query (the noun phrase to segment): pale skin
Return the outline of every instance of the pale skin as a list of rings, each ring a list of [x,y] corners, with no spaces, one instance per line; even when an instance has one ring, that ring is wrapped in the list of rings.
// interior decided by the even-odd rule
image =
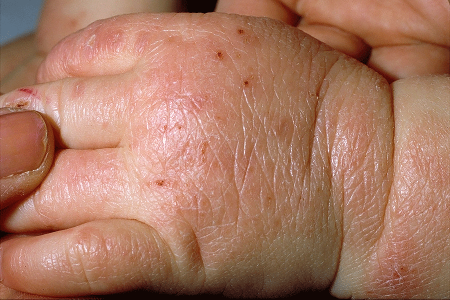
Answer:
[[[340,297],[449,297],[450,192],[447,178],[450,171],[449,76],[420,77],[400,80],[389,86],[382,76],[360,63],[332,50],[296,29],[268,19],[218,15],[141,15],[126,16],[99,22],[61,42],[50,54],[38,71],[39,85],[29,87],[35,96],[17,90],[0,98],[1,106],[23,106],[43,112],[53,122],[60,147],[53,168],[37,191],[2,213],[2,230],[19,234],[43,231],[51,233],[30,237],[13,237],[1,243],[3,283],[12,288],[34,294],[65,296],[108,293],[143,288],[169,293],[223,292],[235,296],[280,296],[300,290],[331,288],[331,294]]]

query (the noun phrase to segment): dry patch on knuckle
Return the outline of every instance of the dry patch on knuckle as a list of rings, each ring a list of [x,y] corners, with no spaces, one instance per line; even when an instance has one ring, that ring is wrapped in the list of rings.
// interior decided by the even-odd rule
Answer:
[[[124,60],[124,55],[129,55],[130,49],[130,42],[135,36],[121,26],[124,22],[114,23],[114,19],[96,21],[81,31],[68,37],[54,47],[40,68],[38,74],[38,80],[41,81],[58,79],[65,74],[70,75],[92,75],[90,64],[95,65],[100,64],[106,60],[112,60],[116,69],[123,69],[123,65],[129,64],[128,60]]]
[[[128,41],[126,37],[128,33],[123,29],[117,26],[108,26],[108,24],[94,24],[91,27],[87,29],[83,36],[78,43],[80,50],[78,59],[81,61],[85,61],[89,62],[96,59],[98,57],[117,55],[126,50]]]

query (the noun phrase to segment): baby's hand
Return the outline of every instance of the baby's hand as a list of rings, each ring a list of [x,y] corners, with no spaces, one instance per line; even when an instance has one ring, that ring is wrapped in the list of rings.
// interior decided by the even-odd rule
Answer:
[[[18,290],[54,296],[69,296],[110,293],[141,289],[170,293],[192,294],[204,292],[241,296],[282,296],[306,289],[332,289],[333,294],[340,297],[415,296],[448,296],[449,244],[449,191],[444,179],[449,170],[449,125],[448,78],[427,79],[434,87],[429,96],[436,99],[429,105],[407,96],[409,82],[395,84],[395,136],[392,92],[384,79],[366,66],[325,46],[296,29],[272,20],[223,15],[140,15],[123,16],[98,22],[66,39],[53,49],[40,69],[38,78],[41,84],[28,88],[32,93],[17,90],[0,98],[0,106],[22,106],[44,112],[54,124],[59,148],[53,167],[40,188],[22,203],[7,210],[2,217],[2,230],[14,233],[46,233],[35,236],[15,236],[1,243],[3,284]]]

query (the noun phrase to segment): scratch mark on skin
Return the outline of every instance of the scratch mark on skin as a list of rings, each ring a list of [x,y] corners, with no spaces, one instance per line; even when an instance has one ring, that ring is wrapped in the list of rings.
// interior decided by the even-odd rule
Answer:
[[[248,77],[243,80],[243,86],[244,88],[248,88],[252,86],[252,82],[254,81],[254,76],[252,75]]]
[[[26,96],[21,95],[20,97],[15,96],[12,101],[6,103],[8,106],[21,109],[26,108],[32,108],[32,104],[33,98],[36,99],[37,97],[37,93],[35,90],[28,88],[21,88],[16,90],[16,92],[23,93],[27,94],[26,95]]]
[[[28,101],[22,100],[20,101],[13,106],[17,108],[22,108],[26,107],[31,103]]]
[[[33,96],[37,96],[36,92],[29,88],[22,88],[18,89],[18,91],[26,93]]]

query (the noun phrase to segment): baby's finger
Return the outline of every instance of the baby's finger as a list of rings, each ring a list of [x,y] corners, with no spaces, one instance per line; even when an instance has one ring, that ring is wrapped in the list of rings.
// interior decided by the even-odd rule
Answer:
[[[180,290],[177,279],[177,267],[175,259],[168,244],[153,228],[134,220],[113,219],[92,222],[73,228],[39,236],[17,237],[1,242],[1,269],[2,283],[11,288],[32,294],[37,294],[60,297],[65,296],[98,295],[108,293],[114,293],[143,288],[159,291],[170,292],[175,292]]]
[[[124,74],[120,76],[112,76],[106,80],[100,77],[82,79],[78,78],[71,78],[44,84],[19,89],[0,97],[0,107],[15,107],[39,111],[47,116],[54,126],[56,140],[64,147],[84,149],[115,147],[121,142],[123,135],[126,130],[128,102],[133,96]]]
[[[123,73],[129,70],[134,66],[137,57],[131,53],[128,45],[131,41],[132,35],[126,33],[124,22],[119,22],[97,21],[84,29],[68,36],[60,42],[50,51],[45,60],[41,65],[38,71],[37,78],[38,83],[53,81],[68,77],[87,77],[118,74]]]
[[[192,19],[198,19],[202,17],[197,15],[187,17],[186,15],[178,17],[172,14],[130,14],[116,17],[95,22],[84,29],[69,36],[60,42],[53,48],[39,68],[36,81],[40,83],[58,80],[69,77],[90,77],[123,74],[145,61],[147,68],[152,62],[143,58],[152,58],[158,55],[165,55],[164,44],[173,47],[178,37],[184,38],[185,32],[190,26],[192,32]],[[165,67],[160,65],[157,67]]]
[[[133,194],[130,184],[128,171],[132,170],[132,166],[127,165],[123,149],[113,149],[109,148],[96,150],[63,150],[57,154],[52,170],[38,189],[22,202],[5,210],[2,214],[0,225],[3,231],[12,232],[32,232],[64,229],[82,224],[96,219],[111,218],[128,218],[129,211],[125,207],[131,210],[135,208],[130,198]]]

